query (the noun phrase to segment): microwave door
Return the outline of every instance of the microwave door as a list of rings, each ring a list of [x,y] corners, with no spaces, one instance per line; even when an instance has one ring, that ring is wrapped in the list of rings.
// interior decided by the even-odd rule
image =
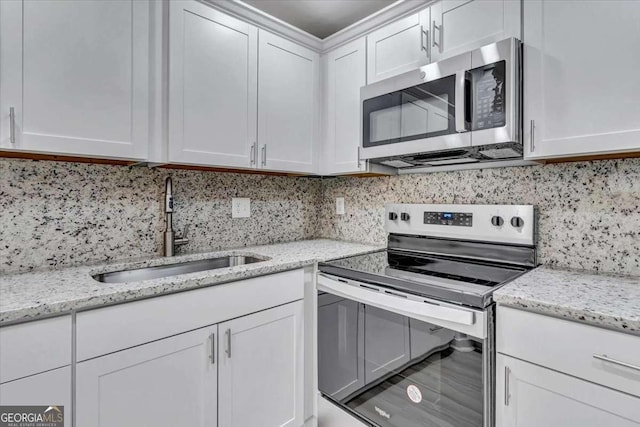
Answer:
[[[471,114],[472,146],[478,146],[506,143],[521,143],[520,92],[520,49],[518,40],[511,38],[479,48],[471,52],[472,58],[472,68],[466,73],[471,87]]]
[[[460,70],[468,69],[471,63],[471,54],[467,54],[437,63],[430,64],[412,72],[362,88],[362,158],[366,159],[398,156],[433,151],[470,147],[472,141],[465,128],[460,126],[460,120],[464,121],[464,86],[460,86]]]

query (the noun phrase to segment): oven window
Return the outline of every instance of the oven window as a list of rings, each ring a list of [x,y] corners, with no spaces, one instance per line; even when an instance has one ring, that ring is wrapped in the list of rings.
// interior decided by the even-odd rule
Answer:
[[[323,394],[378,426],[386,427],[433,426],[454,427],[481,427],[483,423],[483,342],[452,330],[380,309],[325,294],[319,301],[318,343],[319,361],[319,388]]]
[[[363,143],[364,147],[388,144],[448,134],[455,133],[455,76],[449,76],[444,78],[366,100],[363,103]]]

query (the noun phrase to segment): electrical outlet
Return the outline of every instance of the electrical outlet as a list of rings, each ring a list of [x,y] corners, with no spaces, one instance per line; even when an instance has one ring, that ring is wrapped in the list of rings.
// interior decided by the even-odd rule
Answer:
[[[232,218],[246,218],[250,217],[250,198],[232,198]]]
[[[336,214],[340,215],[344,215],[345,213],[345,202],[344,197],[340,197],[336,198]]]

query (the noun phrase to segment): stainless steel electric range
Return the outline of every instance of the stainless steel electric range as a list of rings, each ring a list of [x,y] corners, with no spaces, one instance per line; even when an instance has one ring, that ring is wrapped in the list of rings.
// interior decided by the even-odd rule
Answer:
[[[322,395],[360,419],[374,426],[391,427],[428,426],[449,427],[489,427],[494,425],[494,305],[491,296],[496,289],[536,266],[535,213],[533,206],[517,205],[427,205],[391,204],[386,206],[385,218],[388,241],[386,250],[320,264],[318,276],[318,368],[319,388]]]

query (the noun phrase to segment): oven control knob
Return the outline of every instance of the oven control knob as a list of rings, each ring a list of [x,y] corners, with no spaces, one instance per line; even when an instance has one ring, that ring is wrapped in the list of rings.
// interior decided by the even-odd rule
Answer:
[[[407,213],[403,212],[400,217],[402,221],[409,221],[410,217],[411,216]]]
[[[521,217],[515,216],[511,218],[511,225],[516,228],[520,228],[524,226],[524,221]]]
[[[504,219],[500,216],[494,216],[491,218],[491,222],[493,226],[499,227],[503,225],[504,223]]]
[[[390,212],[389,215],[389,220],[396,221],[398,217],[397,213],[393,212]]]

